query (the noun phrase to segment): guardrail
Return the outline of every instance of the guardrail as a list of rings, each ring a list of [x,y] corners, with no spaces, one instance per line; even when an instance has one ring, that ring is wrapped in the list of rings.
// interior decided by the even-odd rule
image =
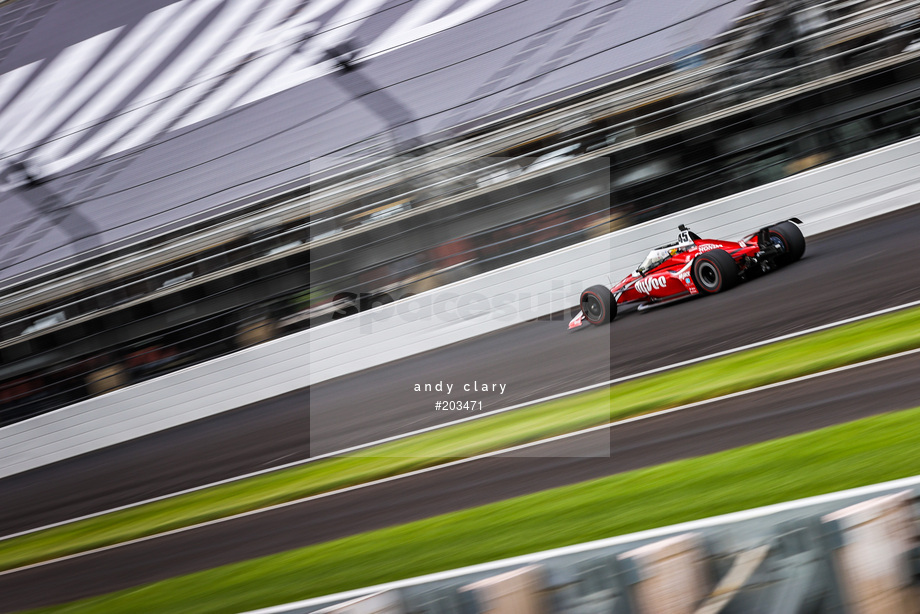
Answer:
[[[668,613],[725,614],[757,612],[774,614],[852,612],[880,612],[906,614],[917,611],[917,568],[920,552],[916,547],[920,476],[908,478],[551,550],[258,610],[247,614],[357,614],[362,611],[383,614],[521,614]]]
[[[673,240],[678,223],[685,223],[702,236],[733,238],[795,215],[805,221],[804,234],[813,235],[920,202],[920,138],[915,138],[669,216],[612,233],[593,240],[272,341],[155,379],[124,388],[0,429],[0,478],[166,429],[401,358],[425,352],[571,307],[584,287],[629,273],[653,245]]]

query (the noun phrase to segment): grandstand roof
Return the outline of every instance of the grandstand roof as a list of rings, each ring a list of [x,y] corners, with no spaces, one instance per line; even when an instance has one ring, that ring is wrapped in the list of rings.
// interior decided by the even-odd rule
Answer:
[[[18,283],[31,275],[214,215],[232,201],[307,181],[308,174],[327,172],[353,155],[388,155],[396,142],[439,140],[454,133],[451,128],[476,126],[524,105],[534,105],[600,85],[618,70],[700,45],[728,27],[749,2],[745,0],[205,0],[132,0],[17,0],[0,7],[0,164],[8,189],[0,194],[0,287]],[[330,57],[346,57],[342,71]]]

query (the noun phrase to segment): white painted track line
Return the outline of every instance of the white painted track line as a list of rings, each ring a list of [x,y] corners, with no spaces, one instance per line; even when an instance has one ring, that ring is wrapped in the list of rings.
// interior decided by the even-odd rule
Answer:
[[[623,425],[686,410],[829,375],[876,364],[920,353],[920,347],[910,350],[761,386],[700,401],[625,419],[502,449],[405,473],[355,485],[237,514],[107,546],[85,551],[0,572],[2,576],[78,558],[164,537],[174,535],[279,509],[330,497],[412,477],[525,449],[531,448],[593,432],[610,429]]]
[[[446,423],[423,428],[308,458],[248,473],[101,511],[11,534],[0,536],[0,542],[17,537],[144,505],[217,486],[258,476],[361,450],[470,421],[581,393],[724,356],[760,347],[913,307],[920,306],[920,300],[918,300],[795,332],[686,360],[564,392],[466,417]]]

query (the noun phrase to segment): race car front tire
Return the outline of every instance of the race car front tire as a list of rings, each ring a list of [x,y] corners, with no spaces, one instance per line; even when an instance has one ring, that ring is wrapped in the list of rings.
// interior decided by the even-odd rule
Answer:
[[[712,294],[729,289],[738,283],[740,278],[738,266],[732,257],[725,250],[716,249],[704,253],[696,257],[691,268],[691,275],[695,285],[703,294]]]
[[[580,298],[580,306],[587,321],[594,325],[601,325],[610,322],[615,318],[617,311],[617,305],[610,290],[606,287],[602,285],[595,285],[583,291]]]
[[[776,237],[782,242],[786,252],[777,258],[777,264],[784,266],[799,260],[805,252],[806,242],[801,230],[792,222],[786,221],[769,228],[769,232],[771,237]]]

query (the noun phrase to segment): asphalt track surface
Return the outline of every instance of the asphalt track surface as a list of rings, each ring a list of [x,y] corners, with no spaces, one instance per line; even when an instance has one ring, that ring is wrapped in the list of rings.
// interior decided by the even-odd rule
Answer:
[[[279,552],[559,486],[762,441],[920,404],[920,354],[914,354],[625,424],[610,429],[560,440],[505,456],[482,459],[228,521],[6,575],[0,575],[3,612],[58,603],[138,585],[225,564]],[[583,457],[588,454],[606,454],[609,444],[609,457]]]
[[[910,263],[920,260],[920,205],[812,238],[801,262],[716,296],[690,300],[641,313],[622,313],[611,326],[568,332],[564,321],[535,321],[342,378],[127,443],[0,480],[0,536],[310,456],[310,426],[313,413],[313,453],[337,449],[424,427],[459,415],[433,411],[433,401],[444,396],[412,392],[414,383],[453,382],[456,386],[475,381],[506,384],[505,395],[484,395],[484,409],[493,409],[797,331],[920,299],[920,285]]]
[[[479,461],[78,558],[1,576],[2,612],[64,602],[485,503],[579,481],[782,436],[878,413],[920,405],[920,357],[915,355],[621,426],[600,438],[596,433],[565,440],[523,453]],[[317,387],[313,394],[343,395],[340,411],[348,411],[363,394],[405,400],[403,369],[419,381],[500,381],[516,392],[508,404],[780,335],[920,298],[915,278],[897,264],[913,261],[920,251],[914,232],[920,227],[920,207],[812,239],[805,258],[794,266],[717,296],[638,314],[626,314],[609,328],[593,328],[569,334],[560,321],[534,322]],[[54,516],[54,496],[64,499],[62,516],[154,494],[306,455],[306,397],[300,392],[78,459],[4,480],[0,485],[6,525],[41,523],[28,515]],[[393,434],[383,419],[365,421],[359,415],[342,419],[362,432],[342,445]],[[419,402],[390,417],[404,430],[427,424],[416,412],[438,416]],[[594,358],[612,348],[610,368],[597,368]],[[140,483],[123,495],[119,490],[136,481]],[[80,486],[66,480],[83,477]],[[529,381],[536,390],[525,393]]]

